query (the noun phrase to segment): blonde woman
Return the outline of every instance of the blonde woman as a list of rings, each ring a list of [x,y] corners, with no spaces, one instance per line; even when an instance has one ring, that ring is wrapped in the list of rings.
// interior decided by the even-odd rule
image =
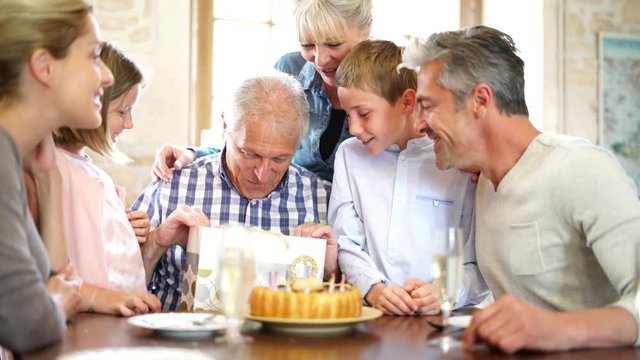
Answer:
[[[336,71],[339,65],[355,45],[369,37],[372,23],[372,7],[371,0],[299,0],[294,13],[298,39],[300,43],[300,51],[287,54],[280,58],[275,65],[276,69],[297,77],[305,89],[305,94],[310,106],[310,126],[308,134],[296,152],[293,163],[306,168],[331,183],[336,150],[340,143],[351,136],[348,131],[347,117],[339,100],[335,81]],[[172,167],[179,169],[193,161],[194,157],[206,155],[220,151],[214,148],[203,148],[186,151],[171,145],[165,145],[158,150],[152,172],[153,177],[167,180],[172,177]]]
[[[5,160],[0,163],[0,290],[0,345],[14,352],[30,351],[59,340],[64,332],[66,320],[77,312],[80,300],[80,282],[72,276],[74,270],[62,263],[49,264],[43,240],[48,243],[59,243],[62,231],[60,192],[60,174],[55,164],[55,153],[51,132],[65,125],[78,128],[94,128],[100,125],[100,94],[113,80],[112,74],[99,58],[101,39],[95,19],[90,15],[91,7],[81,0],[4,0],[0,2],[0,152]],[[28,171],[34,179],[40,203],[39,215],[43,239],[39,235],[28,209],[25,186],[22,180],[23,169]],[[64,253],[65,248],[51,250]]]

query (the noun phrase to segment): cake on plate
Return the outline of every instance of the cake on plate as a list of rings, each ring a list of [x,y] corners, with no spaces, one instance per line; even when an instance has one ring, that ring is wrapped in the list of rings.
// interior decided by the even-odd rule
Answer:
[[[323,283],[315,279],[303,279],[295,282],[290,289],[284,286],[272,287],[257,287],[252,290],[250,301],[251,314],[255,316],[294,319],[333,319],[359,317],[362,309],[361,297],[359,291],[354,287],[348,284]]]

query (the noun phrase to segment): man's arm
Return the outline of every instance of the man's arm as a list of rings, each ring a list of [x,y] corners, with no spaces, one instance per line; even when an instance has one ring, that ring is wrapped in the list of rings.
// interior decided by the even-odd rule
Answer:
[[[570,312],[557,312],[544,309],[528,304],[510,295],[504,295],[491,305],[486,308],[475,312],[471,324],[464,334],[464,343],[466,347],[471,347],[474,343],[482,341],[494,346],[507,353],[512,353],[521,349],[551,351],[559,351],[580,348],[591,348],[629,345],[635,342],[637,335],[636,322],[634,317],[625,309],[618,307],[597,308]]]
[[[147,284],[150,282],[154,271],[159,261],[169,248],[169,246],[158,245],[157,240],[157,229],[152,231],[148,235],[147,240],[141,245],[141,249],[143,264],[145,271],[145,279]]]
[[[159,226],[150,233],[147,240],[141,248],[147,283],[149,282],[157,264],[170,246],[177,245],[185,247],[188,240],[189,228],[193,226],[210,226],[210,220],[199,208],[183,205],[181,205]]]

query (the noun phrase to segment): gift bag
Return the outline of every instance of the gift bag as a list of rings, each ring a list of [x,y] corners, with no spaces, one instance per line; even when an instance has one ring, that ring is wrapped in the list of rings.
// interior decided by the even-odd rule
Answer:
[[[211,227],[199,226],[190,229],[186,252],[186,258],[181,286],[182,295],[179,307],[179,311],[222,311],[222,305],[218,299],[218,256],[221,252],[225,237],[234,237],[241,236],[249,238],[251,242],[255,261],[255,270],[256,286],[270,286],[283,285],[288,281],[294,282],[301,274],[310,272],[312,277],[322,280],[326,246],[326,240],[320,239],[289,236],[276,232],[240,226],[223,225]]]

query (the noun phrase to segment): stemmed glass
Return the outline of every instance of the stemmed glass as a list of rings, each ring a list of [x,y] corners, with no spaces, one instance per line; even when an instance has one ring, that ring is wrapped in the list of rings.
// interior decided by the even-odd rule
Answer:
[[[251,238],[251,232],[239,226],[228,226],[225,231],[218,258],[219,270],[219,294],[227,320],[227,329],[224,337],[219,341],[230,343],[242,343],[252,339],[240,333],[248,307],[250,293],[255,283],[255,263]]]
[[[448,351],[450,347],[460,346],[460,341],[451,337],[448,331],[448,320],[455,303],[455,298],[458,291],[462,284],[463,272],[463,232],[460,228],[452,227],[447,227],[449,228],[436,230],[432,240],[431,253],[431,274],[432,280],[441,303],[442,323],[444,328],[442,336],[429,341],[429,345],[440,347],[443,351]]]
[[[635,246],[634,256],[635,266],[635,301],[636,311],[640,312],[640,244],[638,241]]]

